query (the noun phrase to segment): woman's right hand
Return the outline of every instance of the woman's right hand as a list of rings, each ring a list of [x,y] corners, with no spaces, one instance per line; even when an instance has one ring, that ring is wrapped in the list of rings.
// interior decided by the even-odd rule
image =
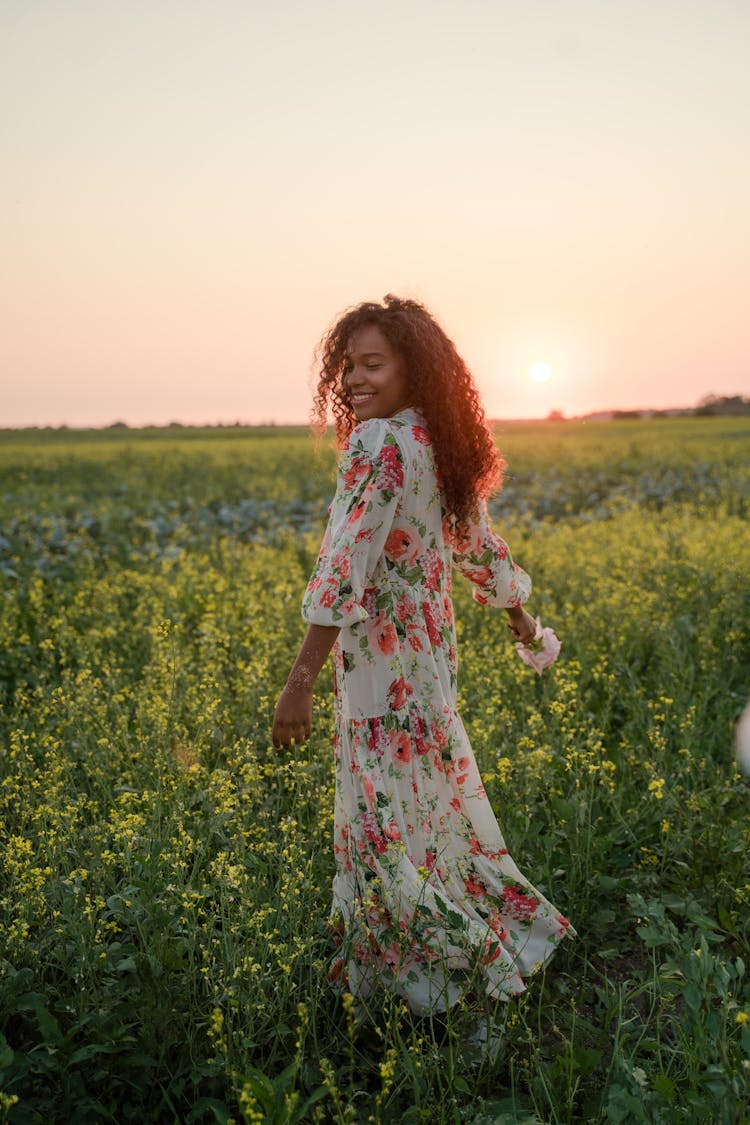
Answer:
[[[274,714],[272,730],[272,742],[276,749],[288,749],[294,744],[299,744],[310,738],[312,727],[312,690],[303,686],[290,686],[288,683],[278,700]]]

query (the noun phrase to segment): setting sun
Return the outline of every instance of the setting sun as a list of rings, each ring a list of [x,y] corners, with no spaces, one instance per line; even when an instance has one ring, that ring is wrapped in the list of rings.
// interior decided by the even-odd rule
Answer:
[[[552,377],[552,368],[547,362],[534,362],[529,369],[529,375],[532,381],[538,383],[546,383]]]

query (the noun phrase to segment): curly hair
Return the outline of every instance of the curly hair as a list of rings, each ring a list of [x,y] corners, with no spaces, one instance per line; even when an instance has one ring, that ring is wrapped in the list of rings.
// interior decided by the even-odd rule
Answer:
[[[504,463],[495,446],[474,380],[454,344],[421,303],[387,294],[382,303],[366,302],[347,310],[324,335],[315,353],[320,368],[314,399],[312,418],[315,429],[325,430],[330,405],[340,446],[358,423],[344,381],[348,348],[352,335],[364,326],[376,325],[404,362],[411,404],[424,416],[432,443],[445,512],[459,532],[476,513],[478,502],[501,486]]]

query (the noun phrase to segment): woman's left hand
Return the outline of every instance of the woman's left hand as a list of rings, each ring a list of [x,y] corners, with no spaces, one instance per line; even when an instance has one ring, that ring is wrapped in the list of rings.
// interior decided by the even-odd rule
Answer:
[[[533,642],[536,636],[537,627],[536,620],[525,610],[520,606],[506,610],[509,618],[509,625],[514,641],[519,642],[524,645],[528,645]]]

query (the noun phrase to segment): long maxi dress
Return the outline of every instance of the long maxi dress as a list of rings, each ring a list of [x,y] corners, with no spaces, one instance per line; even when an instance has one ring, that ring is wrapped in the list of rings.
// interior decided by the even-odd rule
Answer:
[[[503,1000],[524,990],[523,978],[545,963],[564,937],[574,933],[566,919],[530,884],[510,857],[481,781],[472,748],[456,708],[457,658],[451,584],[454,565],[473,584],[476,601],[496,608],[521,605],[530,594],[531,580],[513,561],[506,543],[490,529],[485,508],[460,542],[451,532],[443,512],[430,439],[421,415],[409,407],[388,419],[370,419],[354,428],[342,452],[328,526],[303,602],[303,617],[310,623],[341,627],[334,649],[335,701],[335,805],[332,921],[339,945],[328,977],[363,1000],[379,985],[401,995],[415,1013],[444,1011],[467,992]]]

